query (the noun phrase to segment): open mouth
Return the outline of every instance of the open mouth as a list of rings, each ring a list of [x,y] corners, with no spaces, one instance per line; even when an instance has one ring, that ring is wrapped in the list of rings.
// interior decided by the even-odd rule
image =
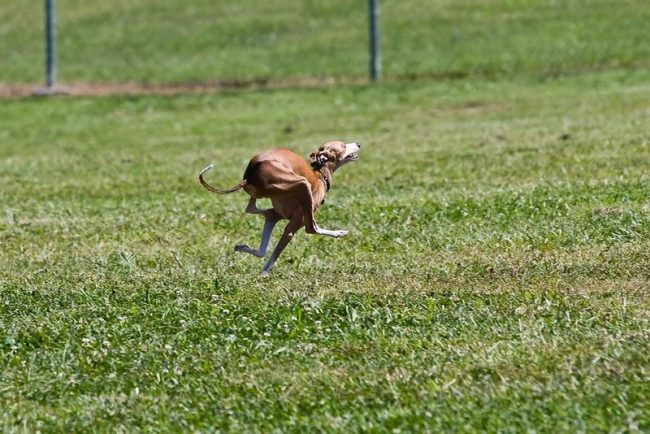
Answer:
[[[354,161],[359,159],[359,157],[358,153],[353,153],[345,157],[345,161]]]

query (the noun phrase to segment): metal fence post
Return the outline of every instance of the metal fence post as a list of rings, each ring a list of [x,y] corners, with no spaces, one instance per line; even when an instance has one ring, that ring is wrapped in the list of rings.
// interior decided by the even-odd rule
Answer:
[[[378,0],[369,0],[369,28],[370,50],[370,78],[373,82],[378,80],[381,70],[381,66],[379,50],[378,33]]]
[[[56,61],[55,38],[55,11],[54,0],[45,0],[45,60],[46,86],[35,90],[34,94],[39,96],[52,95],[62,92],[56,88]]]
[[[46,55],[46,87],[51,88],[56,85],[56,70],[55,47],[55,31],[54,0],[45,0],[45,10],[46,14],[45,21]]]

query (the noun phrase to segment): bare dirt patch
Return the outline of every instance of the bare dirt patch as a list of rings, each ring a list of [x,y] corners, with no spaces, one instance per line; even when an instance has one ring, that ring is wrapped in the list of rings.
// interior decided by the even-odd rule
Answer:
[[[136,95],[176,95],[224,91],[231,90],[248,90],[271,89],[324,87],[342,84],[362,84],[367,82],[367,78],[312,77],[307,78],[277,79],[225,80],[212,82],[192,83],[139,83],[135,82],[119,83],[96,83],[80,82],[63,84],[49,90],[38,84],[28,84],[0,83],[0,98],[10,99],[53,94],[76,96]]]

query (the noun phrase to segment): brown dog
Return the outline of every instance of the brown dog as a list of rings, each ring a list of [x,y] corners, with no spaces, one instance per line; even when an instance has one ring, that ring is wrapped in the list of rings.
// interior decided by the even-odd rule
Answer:
[[[339,141],[331,141],[326,143],[310,155],[309,160],[311,167],[299,156],[291,151],[284,149],[268,150],[254,156],[250,161],[244,173],[243,181],[234,187],[226,190],[216,189],[203,180],[203,174],[212,169],[214,165],[209,165],[200,172],[199,181],[209,191],[221,194],[230,193],[243,188],[250,196],[245,212],[264,216],[265,221],[259,249],[254,249],[246,245],[235,245],[235,251],[248,253],[264,258],[272,231],[277,222],[283,218],[289,221],[280,240],[262,270],[262,275],[267,275],[284,249],[298,230],[304,226],[307,233],[341,237],[348,233],[343,230],[328,230],[319,227],[314,218],[315,213],[331,185],[333,173],[344,164],[358,159],[359,143],[346,143]],[[269,198],[273,208],[263,210],[256,207],[256,199]]]

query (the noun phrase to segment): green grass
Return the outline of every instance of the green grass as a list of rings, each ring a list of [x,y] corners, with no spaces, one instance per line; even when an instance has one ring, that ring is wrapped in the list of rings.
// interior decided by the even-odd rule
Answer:
[[[166,431],[379,431],[630,432],[650,430],[650,290],[649,74],[630,71],[592,74],[546,82],[473,80],[199,95],[5,100],[0,107],[0,191],[3,210],[0,216],[0,425],[3,432]],[[338,171],[326,203],[317,216],[323,227],[351,229],[349,236],[338,240],[298,234],[267,279],[260,278],[261,260],[231,251],[236,242],[257,243],[262,219],[244,215],[245,194],[214,197],[196,183],[196,172],[210,161],[218,164],[210,179],[222,186],[234,184],[254,151],[283,144],[305,155],[319,143],[334,137],[364,142],[361,160]]]
[[[381,2],[382,50],[387,81],[375,86],[356,85],[161,96],[16,98],[0,100],[0,429],[4,432],[360,432],[650,432],[650,38],[646,29],[650,11],[645,1],[455,1]],[[61,0],[57,4],[60,81],[186,83],[231,79],[294,79],[333,76],[352,84],[366,74],[366,4],[362,2],[288,2],[140,1],[88,2]],[[237,183],[250,156],[263,149],[283,145],[306,155],[324,141],[336,138],[362,141],[361,160],[336,172],[332,190],[316,218],[324,228],[351,230],[342,240],[297,234],[267,279],[260,278],[262,260],[232,252],[235,243],[258,243],[263,221],[243,213],[247,195],[212,196],[197,184],[197,171],[215,161],[210,180],[221,187]],[[0,82],[31,83],[42,81],[42,2],[19,0],[0,4]]]
[[[57,4],[59,79],[61,83],[84,82],[208,82],[223,79],[247,80],[316,77],[364,77],[368,73],[367,1],[340,2],[284,0],[239,2],[206,0],[183,1],[123,0],[99,3],[77,0],[58,0]],[[499,77],[517,75],[543,77],[622,68],[648,68],[650,64],[650,36],[647,30],[650,13],[646,0],[600,0],[580,1],[514,0],[510,1],[442,0],[432,1],[403,0],[380,2],[381,43],[384,73],[390,77]],[[12,0],[0,4],[0,82],[43,82],[43,5],[40,1]]]

